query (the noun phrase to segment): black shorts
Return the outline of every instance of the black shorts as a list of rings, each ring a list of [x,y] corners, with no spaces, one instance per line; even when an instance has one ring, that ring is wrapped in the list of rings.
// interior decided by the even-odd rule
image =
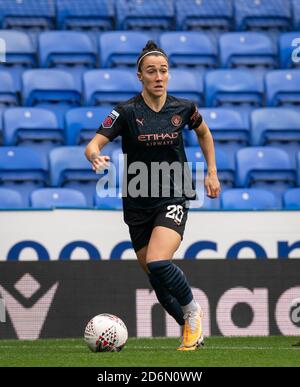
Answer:
[[[182,241],[189,208],[186,206],[186,202],[172,204],[166,204],[160,207],[149,209],[124,209],[124,221],[128,226],[133,247],[136,252],[148,244],[151,236],[152,230],[157,226],[163,226],[174,230],[180,235]]]

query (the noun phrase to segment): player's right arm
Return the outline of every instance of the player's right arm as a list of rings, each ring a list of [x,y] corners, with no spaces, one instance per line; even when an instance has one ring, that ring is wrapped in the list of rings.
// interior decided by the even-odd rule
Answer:
[[[109,156],[102,155],[100,154],[103,147],[109,142],[109,138],[101,134],[97,133],[93,138],[88,144],[86,147],[85,151],[85,155],[87,159],[91,162],[93,170],[95,171],[104,169],[108,167]]]
[[[120,135],[125,124],[124,118],[121,113],[122,109],[117,107],[110,112],[110,113],[103,121],[98,130],[96,134],[86,147],[85,154],[87,158],[91,163],[94,171],[100,171],[108,167],[109,156],[102,155],[100,154],[102,149],[109,141],[113,141],[118,135]]]

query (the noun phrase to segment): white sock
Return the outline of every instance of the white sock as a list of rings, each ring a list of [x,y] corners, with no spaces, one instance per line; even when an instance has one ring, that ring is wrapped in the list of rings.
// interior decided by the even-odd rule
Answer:
[[[197,312],[199,310],[199,306],[198,305],[195,301],[194,298],[190,303],[184,306],[181,306],[182,310],[184,314],[191,312]]]

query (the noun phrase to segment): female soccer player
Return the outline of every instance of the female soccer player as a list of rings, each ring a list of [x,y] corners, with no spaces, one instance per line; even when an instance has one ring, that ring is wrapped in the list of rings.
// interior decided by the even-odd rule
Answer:
[[[95,171],[108,167],[109,157],[99,153],[106,144],[121,134],[123,153],[127,155],[127,171],[134,162],[143,162],[146,168],[143,172],[145,176],[141,187],[143,194],[137,196],[130,191],[130,184],[134,182],[134,175],[127,174],[127,195],[123,195],[124,222],[129,226],[130,237],[139,262],[146,273],[161,305],[183,328],[182,344],[177,350],[194,350],[203,343],[202,322],[203,313],[200,306],[196,303],[185,275],[172,261],[173,256],[182,241],[188,210],[188,199],[194,198],[190,191],[178,188],[178,180],[183,179],[189,180],[190,175],[185,173],[183,168],[172,175],[167,169],[163,169],[161,180],[157,183],[157,173],[151,173],[151,168],[158,163],[183,167],[186,157],[183,145],[182,130],[186,125],[195,132],[207,163],[207,174],[205,178],[205,188],[209,197],[216,198],[220,192],[220,185],[217,175],[213,140],[209,129],[194,103],[188,100],[173,97],[167,93],[168,71],[168,57],[153,41],[148,41],[137,61],[137,75],[142,85],[142,92],[137,96],[117,105],[101,125],[95,136],[86,147],[85,154]],[[168,183],[161,181],[164,176],[169,178]],[[160,192],[152,194],[158,187]],[[185,187],[194,186],[186,183]]]

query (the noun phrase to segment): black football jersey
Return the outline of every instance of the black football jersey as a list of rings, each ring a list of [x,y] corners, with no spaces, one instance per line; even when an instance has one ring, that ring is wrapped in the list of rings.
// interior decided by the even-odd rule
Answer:
[[[186,124],[190,130],[198,127],[203,119],[194,102],[168,95],[165,104],[159,112],[152,110],[145,102],[141,94],[117,105],[104,120],[97,132],[105,136],[112,142],[119,135],[122,139],[122,150],[125,156],[122,198],[124,208],[154,208],[167,203],[176,203],[181,202],[185,199],[195,199],[195,193],[190,170],[182,165],[187,161],[185,153],[182,132]],[[141,161],[147,168],[147,172],[143,169],[143,177],[138,167]],[[174,169],[158,168],[159,165],[165,167],[167,162],[170,167],[177,165]],[[137,187],[138,194],[132,192],[132,187]],[[105,147],[101,153],[105,154]],[[183,166],[180,171],[178,165]],[[178,184],[181,178],[182,184]],[[131,171],[130,166],[134,166]],[[177,178],[180,173],[180,179]]]

